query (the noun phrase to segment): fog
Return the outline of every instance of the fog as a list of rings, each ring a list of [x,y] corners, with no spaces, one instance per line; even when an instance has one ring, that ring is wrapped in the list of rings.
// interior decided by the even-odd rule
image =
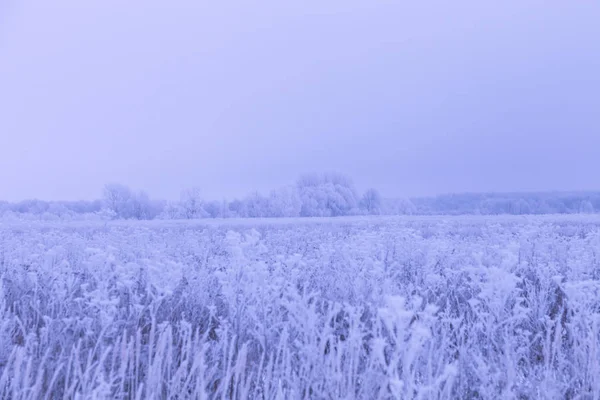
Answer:
[[[8,0],[0,3],[0,199],[90,199],[99,197],[104,183],[121,182],[149,192],[153,197],[177,198],[182,189],[197,185],[208,199],[230,198],[287,184],[306,172],[333,171],[351,175],[359,189],[375,186],[386,196],[416,196],[450,192],[572,190],[598,189],[600,130],[600,2],[528,1],[482,2],[308,1],[295,4],[273,1],[175,1],[57,0],[50,2]]]

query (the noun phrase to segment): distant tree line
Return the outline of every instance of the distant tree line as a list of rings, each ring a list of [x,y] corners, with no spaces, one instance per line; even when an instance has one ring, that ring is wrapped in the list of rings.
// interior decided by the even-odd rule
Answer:
[[[538,193],[532,192],[530,193],[488,193],[450,194],[424,198],[416,198],[410,199],[416,207],[415,213],[425,215],[457,215],[470,214],[493,215],[509,214],[514,215],[539,214],[573,214],[582,213],[586,214],[593,213],[600,209],[600,192],[544,192]]]
[[[454,194],[415,198],[384,198],[376,189],[370,188],[360,195],[349,177],[338,174],[309,174],[299,178],[295,184],[274,190],[267,195],[254,192],[241,199],[214,201],[203,199],[200,188],[191,188],[183,191],[178,201],[168,201],[151,199],[146,192],[133,190],[123,184],[109,184],[104,187],[101,199],[90,201],[55,201],[27,200],[14,203],[0,202],[0,216],[4,219],[58,220],[163,219],[238,218],[301,217],[331,217],[357,215],[499,215],[595,213],[600,207],[600,192],[588,192],[502,193]]]

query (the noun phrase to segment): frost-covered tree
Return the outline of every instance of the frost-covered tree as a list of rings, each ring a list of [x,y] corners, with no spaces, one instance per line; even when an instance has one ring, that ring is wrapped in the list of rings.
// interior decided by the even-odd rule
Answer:
[[[301,216],[337,216],[350,215],[358,211],[358,197],[356,191],[350,178],[343,175],[335,174],[329,174],[319,175],[313,174],[303,176],[298,180],[297,185],[298,190],[302,204],[301,209]]]
[[[131,195],[130,202],[131,218],[140,220],[145,219],[153,219],[163,211],[165,203],[161,201],[151,200],[145,191],[140,191]]]
[[[220,217],[223,218],[230,218],[232,217],[232,213],[230,209],[229,202],[228,204],[227,200],[223,199],[221,202],[221,211],[220,209],[221,214]]]
[[[49,206],[49,202],[44,201],[36,199],[27,199],[29,200],[24,200],[17,203],[12,207],[13,211],[21,213],[28,213],[36,215],[40,215],[48,211]]]
[[[245,206],[244,208],[246,213],[245,217],[254,218],[266,217],[270,216],[269,213],[269,200],[257,192],[254,192],[244,199]]]
[[[590,201],[588,200],[583,200],[580,205],[579,212],[582,213],[589,214],[594,213],[594,207]]]
[[[148,218],[150,206],[150,200],[148,196],[145,192],[141,191],[132,195],[130,201],[131,217],[139,220]]]
[[[104,187],[103,196],[105,207],[114,212],[117,218],[122,219],[152,219],[159,214],[164,206],[163,202],[152,201],[144,191],[134,192],[127,186],[119,184],[109,184]]]
[[[107,208],[111,210],[116,214],[117,218],[129,218],[131,215],[131,202],[132,192],[130,188],[121,184],[114,183],[105,185],[103,192],[103,199]]]
[[[381,214],[382,199],[379,193],[376,189],[371,188],[366,191],[363,195],[360,202],[360,207],[363,212],[367,214]]]
[[[166,202],[163,208],[161,213],[156,218],[166,220],[175,219],[184,219],[184,211],[179,202],[169,201],[171,202]]]
[[[406,198],[397,198],[393,199],[386,199],[382,200],[382,213],[386,215],[413,215],[418,213],[417,207],[410,199]]]
[[[224,201],[208,201],[203,203],[203,207],[206,214],[206,217],[211,218],[223,218],[229,216],[228,204]]]
[[[235,199],[229,203],[228,206],[230,216],[235,217],[245,217],[247,214],[246,210],[246,206],[244,202],[238,199]]]
[[[183,218],[190,219],[201,218],[206,216],[206,212],[203,207],[203,201],[201,197],[201,192],[199,188],[195,187],[183,191],[181,195],[180,205],[183,211]]]
[[[293,187],[284,187],[273,191],[272,191],[268,200],[268,208],[269,206],[268,215],[271,217],[296,217],[300,215],[302,204],[297,188]]]

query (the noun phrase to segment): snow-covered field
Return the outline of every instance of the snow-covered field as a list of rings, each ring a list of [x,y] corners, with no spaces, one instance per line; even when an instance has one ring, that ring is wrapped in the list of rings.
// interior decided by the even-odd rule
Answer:
[[[161,398],[356,399],[545,398],[600,399],[600,217],[588,216],[493,217],[413,217],[261,220],[45,223],[0,223],[0,397],[8,399],[122,399]]]

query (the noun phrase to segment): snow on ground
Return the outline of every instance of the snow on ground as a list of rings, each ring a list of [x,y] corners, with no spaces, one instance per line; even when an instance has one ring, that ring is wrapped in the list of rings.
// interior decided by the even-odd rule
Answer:
[[[44,223],[38,222],[0,222],[0,397],[16,399],[65,398],[150,398],[293,399],[600,398],[600,217],[570,216],[456,217],[368,217],[299,219]]]

